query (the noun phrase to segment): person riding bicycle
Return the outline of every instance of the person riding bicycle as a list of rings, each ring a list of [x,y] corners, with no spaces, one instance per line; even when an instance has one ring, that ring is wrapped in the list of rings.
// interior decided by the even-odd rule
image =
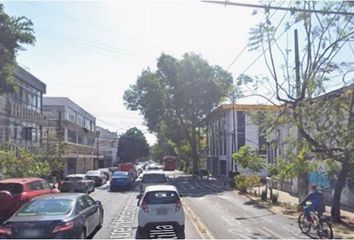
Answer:
[[[300,206],[304,206],[304,212],[305,216],[308,221],[312,221],[310,213],[311,211],[315,211],[317,212],[319,217],[322,216],[322,215],[325,210],[325,208],[324,199],[322,194],[319,190],[318,192],[317,186],[316,184],[312,184],[311,187],[311,191],[303,201],[300,205]],[[305,205],[307,201],[311,202],[312,204],[309,206],[305,206]]]

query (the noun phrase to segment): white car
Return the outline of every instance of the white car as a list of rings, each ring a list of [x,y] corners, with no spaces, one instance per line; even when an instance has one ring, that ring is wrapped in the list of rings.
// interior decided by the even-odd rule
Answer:
[[[163,171],[147,171],[143,173],[143,174],[140,185],[140,191],[143,193],[146,187],[147,186],[159,184],[168,184],[168,179]]]
[[[175,186],[171,185],[154,185],[146,187],[146,188],[143,194],[140,194],[136,197],[139,199],[138,204],[139,209],[138,214],[138,236],[145,239],[149,237],[149,229],[156,226],[163,225],[173,225],[176,234],[178,239],[185,238],[185,216],[183,208],[181,201],[181,197],[177,190]]]

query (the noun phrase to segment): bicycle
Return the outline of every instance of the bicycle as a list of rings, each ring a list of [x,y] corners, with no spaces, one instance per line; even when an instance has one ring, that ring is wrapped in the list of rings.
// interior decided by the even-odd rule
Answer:
[[[302,233],[307,234],[310,232],[311,228],[316,231],[317,235],[322,239],[333,239],[333,232],[329,217],[325,216],[321,216],[316,212],[312,212],[310,213],[311,219],[310,221],[306,218],[304,213],[301,213],[298,218],[298,223],[299,227],[302,232]]]

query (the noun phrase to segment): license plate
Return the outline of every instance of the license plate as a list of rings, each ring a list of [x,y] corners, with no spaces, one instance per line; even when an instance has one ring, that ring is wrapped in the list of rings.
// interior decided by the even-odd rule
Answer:
[[[41,231],[37,229],[23,229],[22,231],[22,235],[27,238],[32,238],[39,237],[41,235]]]
[[[165,208],[158,208],[156,211],[157,215],[163,215],[167,214],[167,209]]]

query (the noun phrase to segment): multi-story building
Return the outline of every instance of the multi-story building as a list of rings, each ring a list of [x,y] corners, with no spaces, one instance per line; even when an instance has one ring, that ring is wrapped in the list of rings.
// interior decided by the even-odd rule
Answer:
[[[108,130],[97,126],[96,128],[98,143],[99,154],[103,156],[103,159],[99,159],[98,164],[98,168],[103,168],[110,167],[117,163],[117,157],[118,141],[118,137],[117,133]]]
[[[258,154],[263,156],[270,161],[276,157],[277,150],[272,148],[271,145],[261,133],[260,127],[252,120],[252,115],[260,111],[276,111],[277,107],[268,105],[233,104],[223,104],[214,111],[206,118],[207,128],[208,151],[207,158],[207,170],[217,176],[229,177],[229,173],[244,170],[235,164],[232,158],[232,154],[238,151],[243,146],[248,145],[252,147]],[[265,177],[266,171],[264,171],[260,174]]]
[[[63,160],[64,160],[64,175],[76,173],[82,173],[97,168],[98,158],[102,157],[97,155],[97,147],[95,141],[96,136],[95,127],[95,117],[93,116],[68,98],[62,97],[45,97],[43,100],[43,112],[47,119],[48,125],[44,128],[48,139],[53,139],[53,135],[58,138],[62,135],[62,139],[65,144]]]
[[[28,150],[34,152],[38,151],[42,138],[42,128],[45,123],[45,119],[42,113],[42,100],[43,96],[46,92],[46,85],[41,81],[21,67],[17,67],[15,71],[15,77],[16,91],[13,93],[5,93],[0,96],[0,144],[9,144],[12,148],[21,147],[25,148]]]

